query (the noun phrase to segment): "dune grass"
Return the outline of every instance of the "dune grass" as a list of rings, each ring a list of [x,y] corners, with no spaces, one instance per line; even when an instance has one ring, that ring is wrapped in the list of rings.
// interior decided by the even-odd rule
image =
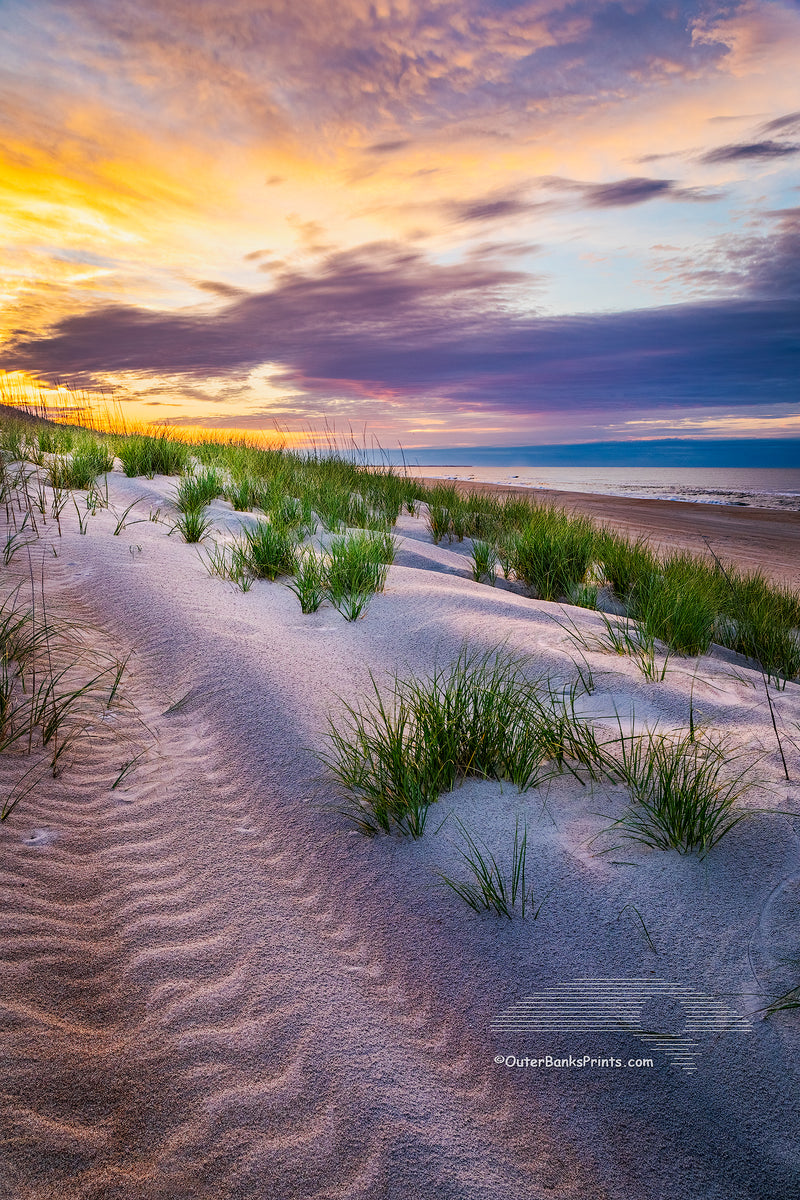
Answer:
[[[171,527],[170,532],[179,532],[186,543],[196,544],[202,541],[213,527],[213,522],[202,509],[193,508],[186,511],[181,511]]]
[[[699,556],[656,553],[644,539],[633,540],[528,497],[505,498],[487,493],[466,493],[447,481],[428,487],[388,467],[368,469],[356,456],[337,453],[333,448],[306,451],[257,447],[238,439],[178,441],[173,431],[151,431],[108,438],[89,430],[25,418],[0,421],[0,452],[5,460],[40,462],[50,484],[61,498],[71,489],[88,487],[112,465],[109,447],[113,447],[128,474],[183,473],[175,495],[179,513],[197,511],[222,494],[240,511],[262,510],[271,525],[295,530],[298,543],[322,524],[327,531],[342,534],[349,528],[389,534],[403,509],[415,512],[422,501],[433,541],[472,539],[471,569],[476,579],[492,583],[499,567],[505,579],[521,583],[540,599],[591,607],[601,603],[600,591],[605,586],[641,631],[642,642],[666,646],[670,654],[693,655],[705,653],[714,641],[757,662],[774,686],[800,678],[800,592],[772,585],[758,572],[744,573]],[[334,583],[334,594],[350,605]],[[369,589],[349,589],[352,596]]]
[[[348,621],[356,620],[367,608],[374,593],[382,591],[385,587],[389,566],[393,562],[397,545],[391,535],[365,531],[337,537],[331,541],[329,553],[324,566],[326,593],[332,604]]]
[[[134,434],[113,439],[112,446],[116,457],[120,459],[125,475],[129,477],[143,476],[152,479],[156,474],[169,476],[182,474],[187,469],[189,462],[189,447],[184,443],[170,438],[164,433],[157,436],[140,434]]]
[[[670,655],[669,647],[663,647],[663,658],[659,664],[656,657],[657,648],[655,636],[640,623],[628,617],[612,616],[600,612],[601,629],[594,633],[581,626],[565,614],[565,620],[557,622],[579,648],[630,657],[648,680],[661,682],[665,677]]]
[[[535,590],[538,598],[548,601],[560,600],[583,583],[593,558],[597,534],[595,528],[588,519],[569,516],[561,510],[542,508],[533,512],[529,520],[510,543],[511,565],[516,577]]]
[[[477,538],[473,540],[471,562],[473,579],[479,582],[485,579],[489,584],[494,585],[496,581],[497,561],[497,553],[495,547],[490,543]]]
[[[291,575],[295,568],[295,557],[297,546],[297,535],[293,530],[281,524],[275,524],[265,521],[258,521],[254,528],[244,528],[244,543],[247,562],[254,578],[274,580],[280,576]]]
[[[93,711],[111,704],[117,695],[125,663],[107,661],[88,651],[74,622],[53,620],[47,611],[43,596],[25,602],[20,584],[0,602],[0,752],[17,781],[0,801],[0,820],[5,820],[47,771],[57,776],[69,750],[83,733]]]
[[[456,818],[463,844],[457,849],[471,877],[466,881],[453,879],[440,872],[440,878],[475,912],[491,911],[510,920],[518,913],[523,919],[529,911],[534,918],[538,917],[542,905],[534,909],[534,890],[527,879],[527,826],[523,823],[521,833],[519,818],[517,818],[509,865],[502,868],[495,856],[481,840],[473,836],[462,822]]]
[[[47,475],[49,485],[54,488],[88,490],[95,482],[98,476],[113,469],[113,457],[105,444],[86,437],[78,443],[70,455],[57,456],[48,466]]]
[[[54,427],[50,428],[43,426],[38,431],[36,438],[39,454],[68,454],[73,448],[75,437],[73,430],[68,427]]]
[[[249,591],[255,579],[250,562],[247,545],[242,539],[236,539],[232,545],[227,546],[214,543],[200,555],[209,574],[231,582],[243,592]]]
[[[749,813],[736,803],[753,783],[752,765],[736,766],[742,756],[729,739],[704,732],[699,735],[693,728],[684,732],[664,732],[649,730],[642,734],[620,735],[617,750],[621,778],[630,791],[630,805],[613,827],[625,837],[656,849],[675,850],[681,853],[699,852],[702,858]]]
[[[652,570],[640,576],[632,586],[629,594],[631,614],[638,620],[645,635],[652,639],[658,639],[678,654],[696,656],[707,652],[714,636],[719,608],[719,589],[713,573],[702,571],[699,562],[687,555],[675,554],[668,559],[661,570]]]
[[[498,650],[480,654],[465,647],[453,665],[435,668],[428,678],[394,676],[385,699],[373,677],[370,697],[358,704],[344,703],[342,723],[328,722],[328,747],[320,756],[345,797],[344,813],[365,833],[396,830],[416,837],[422,834],[429,805],[467,776],[510,781],[522,791],[537,785],[545,776],[545,763],[553,773],[570,771],[577,777],[599,775],[609,759],[590,724],[577,717],[574,706],[581,684],[560,689],[546,681],[529,678],[527,662]]]
[[[626,810],[609,828],[618,835],[656,849],[705,855],[750,812],[738,803],[754,782],[752,767],[728,738],[697,729],[694,720],[686,732],[650,730],[612,735],[576,713],[576,701],[588,686],[582,677],[568,685],[530,675],[530,664],[499,650],[481,654],[465,648],[450,668],[436,667],[428,677],[394,675],[385,694],[371,676],[372,692],[362,703],[344,703],[341,721],[329,720],[326,748],[320,755],[344,802],[338,810],[365,834],[397,832],[417,838],[423,834],[430,805],[468,776],[511,782],[522,792],[568,771],[580,784],[604,781],[628,789]],[[505,877],[494,859],[468,840],[462,856],[471,866],[475,881],[457,885],[446,879],[471,907],[502,910],[508,899]],[[514,862],[525,846],[516,838]]]
[[[325,559],[311,547],[302,552],[298,552],[295,559],[294,576],[288,585],[298,598],[303,614],[309,614],[318,610],[327,596],[327,580]]]
[[[175,491],[175,502],[179,512],[183,513],[198,512],[223,493],[225,484],[222,475],[212,467],[194,474],[188,474],[182,477]]]

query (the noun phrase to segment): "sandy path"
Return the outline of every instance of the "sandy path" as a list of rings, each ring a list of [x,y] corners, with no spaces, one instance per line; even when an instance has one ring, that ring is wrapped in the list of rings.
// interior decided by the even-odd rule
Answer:
[[[599,801],[575,787],[555,788],[535,833],[537,881],[559,892],[539,921],[512,925],[473,916],[435,879],[435,870],[457,866],[446,828],[417,843],[363,838],[319,805],[331,799],[312,754],[336,695],[362,695],[373,672],[452,658],[464,638],[483,645],[505,636],[563,673],[567,659],[548,606],[474,584],[458,573],[459,555],[433,546],[412,521],[386,593],[352,626],[329,609],[304,618],[288,588],[262,584],[243,596],[206,574],[193,550],[146,522],[113,539],[107,513],[84,536],[65,534],[50,576],[53,593],[96,627],[98,639],[136,657],[126,696],[152,732],[152,746],[123,788],[108,790],[119,766],[119,747],[107,742],[1,828],[8,871],[3,898],[5,1041],[5,1194],[15,1200],[312,1197],[524,1200],[528,1197],[747,1200],[797,1195],[795,1025],[759,1022],[755,1042],[723,1036],[704,1045],[704,1063],[695,1076],[666,1067],[610,1079],[601,1073],[520,1073],[497,1066],[490,1020],[522,995],[563,978],[627,975],[673,978],[738,996],[754,987],[748,952],[764,977],[772,951],[775,895],[791,895],[800,862],[797,837],[785,818],[764,818],[733,831],[712,864],[631,850],[628,869],[592,857],[584,848]],[[441,805],[483,825],[490,839],[524,806],[533,824],[543,811],[538,795],[522,802],[513,789],[471,784]],[[744,732],[763,723],[752,689],[707,659],[712,685],[697,684],[695,698],[708,716]],[[635,699],[638,711],[684,720],[689,676],[680,673],[656,689],[624,664],[622,681],[600,687],[607,700]],[[162,495],[167,484],[111,480],[120,509],[133,495]],[[635,925],[618,916],[630,900],[644,912],[660,953],[655,959]],[[796,688],[776,700],[787,721],[796,708]]]

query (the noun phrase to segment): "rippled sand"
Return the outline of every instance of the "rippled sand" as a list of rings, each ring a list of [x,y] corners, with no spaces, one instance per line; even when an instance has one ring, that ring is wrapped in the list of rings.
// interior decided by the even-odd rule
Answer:
[[[86,624],[99,649],[133,657],[117,719],[94,726],[71,768],[27,797],[0,828],[2,847],[2,1196],[19,1200],[221,1200],[225,1198],[519,1200],[554,1196],[571,1200],[771,1200],[798,1195],[798,1018],[792,1013],[764,1020],[759,1010],[787,976],[786,958],[800,954],[798,819],[760,815],[737,826],[705,862],[634,846],[601,855],[596,839],[623,807],[622,796],[559,779],[546,793],[472,781],[433,806],[423,840],[364,839],[330,808],[336,799],[312,751],[322,746],[326,719],[395,669],[422,671],[454,657],[465,640],[484,649],[502,641],[560,679],[574,677],[574,647],[553,619],[558,607],[472,582],[463,546],[434,547],[421,519],[401,518],[398,561],[363,619],[350,625],[329,607],[305,617],[285,584],[258,583],[245,595],[207,574],[196,551],[148,520],[113,536],[113,514],[99,513],[83,537],[70,524],[44,560],[48,603]],[[524,997],[588,978],[658,980],[718,998],[731,1009],[735,1028],[697,1033],[696,1071],[681,1070],[660,1050],[651,1069],[527,1068],[495,1060],[595,1052],[639,1057],[648,1046],[636,1032],[499,1034],[492,1023]],[[798,812],[796,784],[784,785],[759,677],[724,654],[673,663],[663,683],[648,683],[629,661],[589,652],[598,687],[585,703],[599,721],[635,710],[640,720],[685,725],[691,689],[697,716],[756,752],[769,790],[750,793],[748,806]],[[534,886],[545,902],[538,920],[510,922],[471,913],[437,876],[459,872],[453,815],[503,854],[519,813],[528,821]],[[163,507],[173,483],[110,476],[111,506]],[[799,687],[775,695],[777,718],[788,735],[800,719]],[[144,752],[117,788],[111,788],[134,743]],[[219,501],[210,507],[219,529],[239,522]],[[786,741],[792,779],[800,776],[800,754]],[[591,631],[598,615],[575,609],[575,620]]]

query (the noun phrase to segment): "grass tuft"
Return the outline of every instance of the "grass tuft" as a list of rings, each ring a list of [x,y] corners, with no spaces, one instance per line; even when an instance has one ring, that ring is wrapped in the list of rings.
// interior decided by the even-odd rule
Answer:
[[[251,573],[255,578],[273,580],[284,575],[291,575],[295,568],[295,556],[297,544],[297,534],[287,527],[269,522],[260,521],[252,528],[246,528],[244,532],[246,555]]]
[[[213,525],[212,520],[201,510],[193,509],[180,513],[169,532],[179,532],[185,542],[192,544],[198,543],[204,539]]]
[[[132,434],[125,437],[114,439],[113,446],[115,453],[122,463],[125,475],[129,477],[144,476],[151,479],[156,475],[179,475],[186,471],[189,463],[189,448],[186,444],[169,438],[166,434],[157,436],[138,434]]]
[[[511,565],[516,577],[535,590],[540,600],[551,601],[566,597],[583,583],[593,557],[596,538],[595,528],[588,519],[567,516],[562,510],[544,508],[534,511],[529,521],[510,543]]]
[[[626,838],[657,849],[673,849],[683,853],[698,852],[702,858],[749,813],[737,807],[737,802],[751,782],[751,768],[733,769],[732,765],[738,756],[726,740],[692,732],[672,735],[650,730],[642,735],[621,736],[618,744],[620,776],[630,789],[631,803],[623,816],[614,824]]]
[[[477,841],[460,820],[456,819],[465,846],[457,848],[474,881],[456,881],[440,872],[440,878],[475,912],[491,911],[510,920],[518,913],[523,919],[533,906],[533,889],[528,884],[526,876],[527,860],[527,828],[524,824],[520,835],[520,823],[517,817],[511,855],[510,867],[503,870],[484,842]],[[542,904],[532,912],[534,919],[538,917]]]
[[[321,757],[347,799],[346,814],[365,832],[398,830],[420,836],[428,806],[465,776],[507,780],[523,791],[542,782],[546,762],[551,772],[570,771],[576,776],[600,777],[609,760],[591,725],[577,717],[574,706],[581,684],[564,689],[526,677],[523,661],[498,650],[482,654],[464,649],[450,668],[437,667],[427,678],[394,676],[388,698],[384,700],[373,677],[371,697],[359,705],[345,704],[342,725],[329,721],[328,748]]]
[[[288,585],[298,598],[303,614],[309,614],[318,610],[327,595],[326,571],[324,559],[310,548],[297,555],[295,561],[294,578]]]

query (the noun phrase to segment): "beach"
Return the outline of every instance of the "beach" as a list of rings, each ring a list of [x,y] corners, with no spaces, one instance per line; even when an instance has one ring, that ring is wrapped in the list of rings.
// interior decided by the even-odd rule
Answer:
[[[709,557],[714,553],[746,570],[760,570],[777,582],[800,588],[800,513],[778,510],[606,495],[523,487],[459,480],[446,480],[462,492],[488,492],[500,495],[512,495],[562,507],[571,512],[585,514],[600,523],[634,538],[645,537],[661,549],[678,549]],[[443,479],[425,476],[421,471],[421,479],[429,486],[442,483]]]
[[[764,1012],[772,999],[800,982],[796,916],[800,893],[800,684],[769,688],[753,663],[717,646],[698,658],[670,657],[662,678],[648,678],[633,659],[598,649],[601,614],[474,581],[467,542],[433,542],[422,511],[397,521],[398,551],[385,585],[359,620],[347,622],[329,603],[306,615],[285,580],[257,581],[246,593],[209,573],[199,550],[167,532],[174,478],[128,478],[108,473],[108,505],[83,521],[70,509],[6,565],[7,579],[74,623],[98,659],[127,664],[113,702],[99,704],[58,776],[45,775],[0,826],[2,849],[2,1196],[20,1200],[261,1200],[543,1200],[769,1200],[800,1196],[797,1105],[799,1027],[796,1011]],[[624,837],[625,788],[568,770],[529,790],[473,776],[431,805],[423,836],[362,835],[319,756],[346,709],[404,677],[454,662],[464,647],[485,654],[502,647],[561,690],[572,688],[580,714],[602,733],[699,728],[727,740],[726,758],[753,772],[736,806],[743,816],[705,856],[654,848]],[[562,493],[546,497],[624,532],[702,554],[707,542],[722,558],[798,587],[798,514]],[[532,908],[523,919],[473,912],[441,878],[464,879],[463,828],[504,862],[520,820],[527,829]],[[256,519],[217,498],[206,508],[220,542]]]

